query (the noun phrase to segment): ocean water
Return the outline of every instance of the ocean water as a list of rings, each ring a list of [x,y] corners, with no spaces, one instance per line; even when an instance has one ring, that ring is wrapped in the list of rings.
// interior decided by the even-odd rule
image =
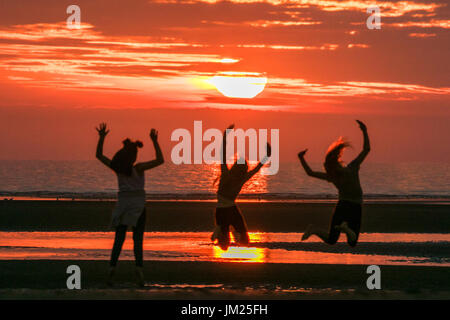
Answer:
[[[117,191],[117,181],[114,173],[97,161],[18,161],[0,160],[0,196],[54,196],[107,198],[113,197]],[[362,187],[367,198],[450,198],[450,163],[413,163],[393,164],[367,163],[362,166],[360,174]],[[162,166],[146,172],[146,191],[150,198],[213,198],[217,186],[213,184],[219,173],[219,165],[177,165],[167,162]],[[258,173],[245,185],[241,193],[243,197],[253,197],[275,199],[287,199],[335,198],[337,193],[331,184],[308,177],[298,163],[281,163],[279,172],[272,176]],[[310,166],[316,170],[321,170],[321,164],[314,163]]]

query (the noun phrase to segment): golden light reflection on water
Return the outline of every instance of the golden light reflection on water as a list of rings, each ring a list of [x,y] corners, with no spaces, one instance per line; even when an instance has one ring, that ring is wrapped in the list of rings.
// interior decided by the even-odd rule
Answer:
[[[242,193],[267,193],[268,191],[268,176],[266,175],[261,174],[261,171],[256,174],[243,186]],[[257,162],[253,162],[249,161],[250,168],[252,168],[257,165]]]
[[[259,172],[253,176],[242,188],[241,193],[246,194],[259,194],[259,193],[263,194],[268,192],[268,175],[264,175]],[[216,192],[219,183],[220,175],[220,166],[217,162],[213,165],[207,166],[208,171],[210,172],[209,175],[211,178],[211,192]],[[249,170],[253,169],[258,163],[258,161],[252,161],[248,161],[249,166]],[[227,166],[230,167],[230,165]]]

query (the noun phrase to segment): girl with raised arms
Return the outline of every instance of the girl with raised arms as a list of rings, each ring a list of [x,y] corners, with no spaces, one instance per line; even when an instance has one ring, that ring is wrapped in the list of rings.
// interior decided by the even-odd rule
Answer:
[[[118,151],[111,160],[107,157],[103,155],[103,149],[104,139],[109,132],[105,123],[101,123],[97,129],[99,135],[96,156],[100,161],[115,172],[117,176],[119,189],[118,196],[118,200],[112,214],[111,225],[115,230],[115,238],[110,260],[110,269],[108,279],[108,284],[112,286],[116,265],[125,239],[127,228],[131,227],[133,231],[134,252],[136,264],[136,277],[138,285],[144,286],[143,265],[143,239],[144,235],[146,214],[145,209],[145,177],[144,172],[160,165],[164,162],[163,155],[158,142],[158,133],[155,129],[151,129],[150,136],[154,146],[156,154],[156,159],[147,162],[143,162],[135,164],[137,158],[138,148],[143,148],[143,143],[139,141],[134,142],[127,138],[123,143],[123,148]]]
[[[215,213],[215,218],[216,228],[211,238],[214,243],[217,239],[217,243],[223,250],[227,250],[230,243],[230,225],[234,228],[235,233],[233,233],[236,243],[240,245],[247,245],[249,242],[249,238],[246,223],[240,211],[236,205],[235,201],[245,183],[251,179],[262,167],[271,155],[271,145],[267,143],[266,157],[259,162],[253,170],[249,170],[247,159],[237,159],[229,170],[226,161],[226,153],[227,137],[228,133],[234,129],[234,123],[226,129],[223,135],[223,140],[221,160],[221,172],[217,194],[217,205]]]
[[[344,149],[350,145],[341,138],[340,138],[329,147],[326,155],[324,164],[325,172],[318,172],[311,170],[304,157],[308,149],[301,151],[298,156],[305,171],[309,176],[327,181],[334,184],[338,191],[339,195],[339,199],[334,211],[329,231],[322,230],[310,224],[301,239],[306,240],[312,235],[316,235],[326,243],[335,245],[342,231],[347,235],[347,241],[350,246],[356,246],[360,231],[363,195],[362,189],[360,184],[359,173],[360,166],[370,151],[370,144],[366,126],[363,122],[356,120],[363,134],[364,140],[363,150],[356,158],[347,165],[342,164],[341,157]]]

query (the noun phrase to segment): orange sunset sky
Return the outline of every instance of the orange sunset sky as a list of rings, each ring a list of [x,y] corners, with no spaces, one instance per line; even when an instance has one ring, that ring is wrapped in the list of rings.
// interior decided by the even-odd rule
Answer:
[[[309,147],[308,158],[320,162],[330,142],[341,135],[349,138],[355,147],[347,156],[352,157],[362,145],[362,138],[354,119],[366,121],[372,141],[372,153],[369,158],[372,162],[450,161],[450,3],[446,1],[374,1],[318,0],[278,1],[237,0],[233,1],[195,0],[183,1],[107,0],[48,1],[0,0],[0,159],[93,159],[97,135],[93,127],[104,120],[112,128],[105,145],[105,154],[112,155],[126,136],[143,140],[145,145],[141,157],[152,156],[153,152],[147,137],[150,127],[158,128],[163,151],[168,159],[173,143],[169,136],[175,128],[193,129],[193,120],[202,120],[204,128],[224,128],[231,123],[243,128],[280,128],[280,161],[293,161],[300,149]],[[235,72],[267,78],[265,89],[254,98],[235,98],[224,96],[214,85],[213,76]],[[81,29],[68,29],[66,7],[76,3],[81,9]],[[381,30],[368,30],[366,9],[375,4],[381,9]]]

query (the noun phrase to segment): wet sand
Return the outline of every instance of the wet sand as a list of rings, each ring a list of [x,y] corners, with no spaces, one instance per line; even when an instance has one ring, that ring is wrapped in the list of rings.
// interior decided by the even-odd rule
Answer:
[[[15,200],[13,201],[0,201],[0,231],[109,231],[108,224],[115,201],[29,201]],[[436,203],[398,202],[387,202],[385,203],[365,203],[363,210],[363,216],[361,232],[402,232],[425,233],[447,233],[450,225],[450,205]],[[238,204],[247,221],[249,231],[276,232],[303,232],[309,223],[313,223],[327,228],[335,205],[331,203],[259,202],[244,202]],[[149,201],[147,207],[146,231],[211,231],[213,224],[214,202],[181,201]]]
[[[306,241],[300,241],[303,233],[249,233],[251,243],[247,246],[231,246],[225,251],[212,244],[210,240],[211,232],[145,232],[143,256],[146,261],[195,261],[257,263],[333,264],[362,265],[389,265],[450,267],[450,234],[424,233],[361,233],[357,247],[349,247],[343,235],[336,244],[331,246],[324,243],[316,237],[312,237]],[[0,231],[0,260],[108,260],[114,240],[114,232],[91,232],[69,231],[45,232],[14,231],[10,232]],[[121,252],[120,260],[134,260],[132,235],[130,231]]]
[[[246,263],[203,261],[145,261],[145,272],[147,283],[145,289],[137,289],[133,283],[133,261],[120,259],[116,287],[110,288],[104,284],[109,262],[101,260],[0,260],[0,299],[212,299],[422,299],[450,299],[450,267],[443,267],[382,265],[382,290],[374,291],[366,289],[367,265],[275,263]],[[0,231],[109,231],[108,224],[114,202],[106,201],[17,201],[0,201]],[[450,222],[450,207],[443,203],[369,203],[364,206],[362,233],[447,233]],[[246,217],[250,231],[273,232],[302,232],[310,222],[327,228],[334,205],[329,203],[261,203],[256,202],[238,204]],[[210,232],[213,224],[214,202],[148,202],[147,232]],[[358,249],[361,254],[383,253],[390,250],[399,254],[408,249],[419,253],[423,257],[447,259],[446,249],[434,244],[417,243],[413,246],[396,243],[388,249],[389,244],[365,243]],[[344,254],[352,251],[343,243],[331,248],[317,243],[292,244],[287,242],[261,244],[262,246],[275,249],[332,252]],[[72,264],[80,265],[82,272],[82,291],[66,290],[66,267]]]
[[[5,299],[66,299],[134,299],[138,298],[149,299],[418,299],[450,299],[450,268],[382,266],[382,290],[368,290],[366,286],[366,266],[332,265],[260,264],[197,262],[172,262],[150,261],[145,263],[146,286],[138,289],[133,282],[133,261],[123,261],[119,263],[115,288],[105,286],[105,278],[108,267],[107,261],[60,261],[41,260],[39,261],[0,261],[0,269],[2,273],[0,280],[0,298]],[[72,264],[80,266],[82,274],[82,290],[66,290],[66,267]]]

